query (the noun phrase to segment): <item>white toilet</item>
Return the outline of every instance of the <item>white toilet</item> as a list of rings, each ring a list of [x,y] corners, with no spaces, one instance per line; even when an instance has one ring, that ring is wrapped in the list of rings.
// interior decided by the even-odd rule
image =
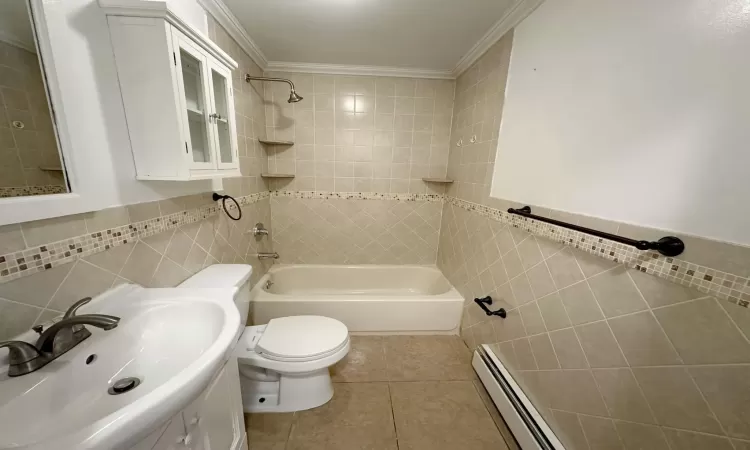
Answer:
[[[337,320],[320,316],[292,316],[273,319],[266,325],[242,327],[238,332],[238,341],[233,354],[238,358],[244,410],[249,413],[262,412],[288,412],[305,410],[323,405],[333,397],[333,389],[328,368],[344,358],[350,349],[350,343],[347,326]],[[208,267],[182,283],[179,287],[200,288],[213,288],[236,287],[235,302],[239,310],[242,324],[247,321],[250,299],[249,281],[252,270],[250,265],[230,264],[220,264]]]

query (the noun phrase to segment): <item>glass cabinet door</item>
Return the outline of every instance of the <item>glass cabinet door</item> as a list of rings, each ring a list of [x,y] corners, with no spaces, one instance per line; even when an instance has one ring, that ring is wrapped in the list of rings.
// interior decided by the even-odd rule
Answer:
[[[210,118],[207,76],[207,60],[204,54],[178,33],[173,33],[173,39],[175,54],[175,60],[178,70],[178,78],[185,144],[185,150],[191,160],[190,169],[216,169],[216,164],[212,151],[212,140],[210,126]]]
[[[231,83],[231,72],[217,64],[209,62],[209,69],[211,84],[211,99],[214,107],[211,117],[213,124],[215,149],[217,149],[218,169],[239,168],[238,161],[234,116],[234,102]]]

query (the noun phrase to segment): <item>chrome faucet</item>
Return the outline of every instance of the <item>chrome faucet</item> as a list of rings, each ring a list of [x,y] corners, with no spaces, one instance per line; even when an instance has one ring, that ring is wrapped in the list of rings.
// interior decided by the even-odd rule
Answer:
[[[35,331],[41,332],[35,346],[24,341],[9,341],[0,343],[0,348],[7,347],[9,351],[9,365],[8,376],[13,377],[23,375],[33,372],[53,361],[91,336],[91,332],[83,326],[88,325],[107,330],[116,328],[121,318],[109,315],[97,314],[75,315],[78,308],[91,301],[90,296],[75,303],[65,314],[61,320],[42,332],[41,328],[35,327]]]

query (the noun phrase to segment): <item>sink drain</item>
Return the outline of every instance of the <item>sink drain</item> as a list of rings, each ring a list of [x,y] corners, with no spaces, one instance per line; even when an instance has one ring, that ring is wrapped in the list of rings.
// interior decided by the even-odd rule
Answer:
[[[140,378],[133,377],[128,377],[116,381],[109,387],[108,392],[111,395],[117,395],[125,393],[130,391],[137,387],[141,382]]]

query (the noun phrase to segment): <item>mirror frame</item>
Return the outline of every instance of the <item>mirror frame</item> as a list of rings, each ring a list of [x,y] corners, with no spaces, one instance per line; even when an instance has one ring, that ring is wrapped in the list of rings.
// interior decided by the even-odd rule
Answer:
[[[85,177],[81,176],[82,165],[81,157],[86,156],[74,154],[71,136],[71,130],[65,105],[62,77],[69,76],[58,62],[65,58],[64,43],[67,38],[66,21],[62,11],[56,8],[55,3],[42,0],[26,0],[30,18],[34,31],[35,41],[51,114],[55,128],[58,150],[65,171],[64,175],[70,189],[69,193],[32,196],[12,197],[0,199],[0,226],[10,224],[87,212],[103,208],[97,199],[96,186],[86,182]]]

